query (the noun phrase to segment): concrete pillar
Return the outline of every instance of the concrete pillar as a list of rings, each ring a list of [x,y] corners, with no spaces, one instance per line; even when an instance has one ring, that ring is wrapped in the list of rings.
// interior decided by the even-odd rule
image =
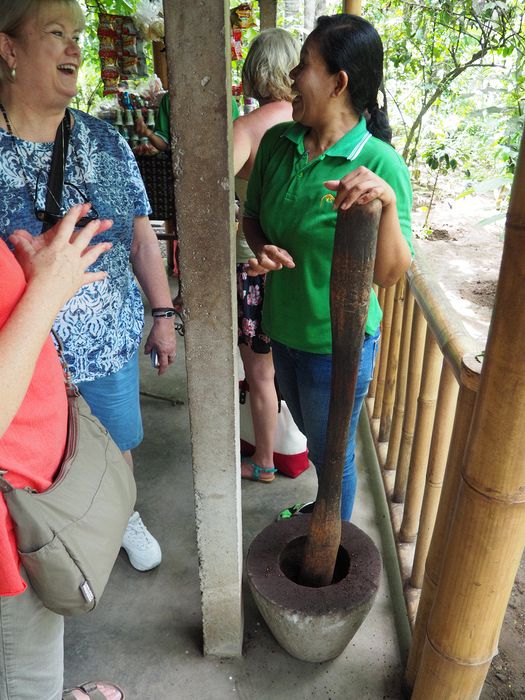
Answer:
[[[237,381],[234,352],[236,343],[236,309],[234,293],[234,223],[231,148],[231,100],[229,7],[225,2],[185,3],[165,0],[165,34],[169,71],[177,220],[180,243],[180,262],[186,326],[186,354],[191,430],[192,454],[205,654],[228,657],[241,655],[243,625],[241,597],[242,555],[241,536],[240,475],[238,450]]]
[[[276,27],[277,19],[277,0],[259,0],[260,18],[260,27],[261,31],[265,29]]]

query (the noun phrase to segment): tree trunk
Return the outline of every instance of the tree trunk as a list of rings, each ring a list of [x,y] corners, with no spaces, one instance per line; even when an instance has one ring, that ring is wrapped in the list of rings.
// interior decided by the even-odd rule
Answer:
[[[277,0],[260,0],[259,4],[260,12],[260,27],[261,31],[267,29],[276,27],[277,19]]]
[[[284,0],[284,28],[287,29],[291,27],[297,27],[299,24],[302,28],[303,22],[303,4],[302,0]]]
[[[317,11],[317,6],[319,3],[314,0],[304,0],[304,35],[307,36],[311,32],[313,28],[315,23],[315,19]]]

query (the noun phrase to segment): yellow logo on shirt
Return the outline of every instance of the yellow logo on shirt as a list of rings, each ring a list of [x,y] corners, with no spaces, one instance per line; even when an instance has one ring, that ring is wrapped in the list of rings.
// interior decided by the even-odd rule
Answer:
[[[323,196],[320,201],[320,206],[323,207],[332,206],[335,200],[335,196],[332,194],[328,193]]]

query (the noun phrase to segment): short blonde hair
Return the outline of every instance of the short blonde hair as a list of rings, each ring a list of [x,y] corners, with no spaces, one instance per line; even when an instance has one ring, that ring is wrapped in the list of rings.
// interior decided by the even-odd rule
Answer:
[[[39,14],[42,10],[51,5],[62,5],[66,8],[70,9],[78,20],[80,29],[85,27],[85,16],[81,6],[77,0],[0,0],[0,33],[4,33],[10,36],[15,37],[19,34],[26,22],[34,16]],[[0,56],[0,81],[6,79],[9,73],[4,60]]]
[[[259,101],[263,99],[269,99],[273,101],[283,100],[292,101],[290,71],[299,63],[300,44],[286,31],[279,28],[264,30],[253,40],[245,60],[242,71],[243,92],[246,96],[255,98]]]

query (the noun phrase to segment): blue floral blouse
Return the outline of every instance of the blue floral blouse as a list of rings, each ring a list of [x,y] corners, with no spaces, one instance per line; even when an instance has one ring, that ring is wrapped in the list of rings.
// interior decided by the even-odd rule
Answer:
[[[151,211],[143,183],[134,157],[126,142],[111,125],[77,110],[71,110],[74,118],[64,179],[64,208],[87,200],[93,204],[100,218],[111,218],[114,227],[96,237],[97,241],[112,241],[113,247],[99,258],[90,270],[104,269],[109,274],[106,279],[81,288],[59,313],[54,327],[64,344],[66,358],[75,381],[88,381],[117,372],[130,358],[140,343],[143,325],[143,307],[140,293],[130,265],[130,250],[132,241],[134,217],[148,215]],[[35,143],[22,140],[0,129],[0,234],[4,239],[17,228],[27,229],[33,235],[40,234],[42,225],[35,215],[35,210],[44,208],[53,143]]]

